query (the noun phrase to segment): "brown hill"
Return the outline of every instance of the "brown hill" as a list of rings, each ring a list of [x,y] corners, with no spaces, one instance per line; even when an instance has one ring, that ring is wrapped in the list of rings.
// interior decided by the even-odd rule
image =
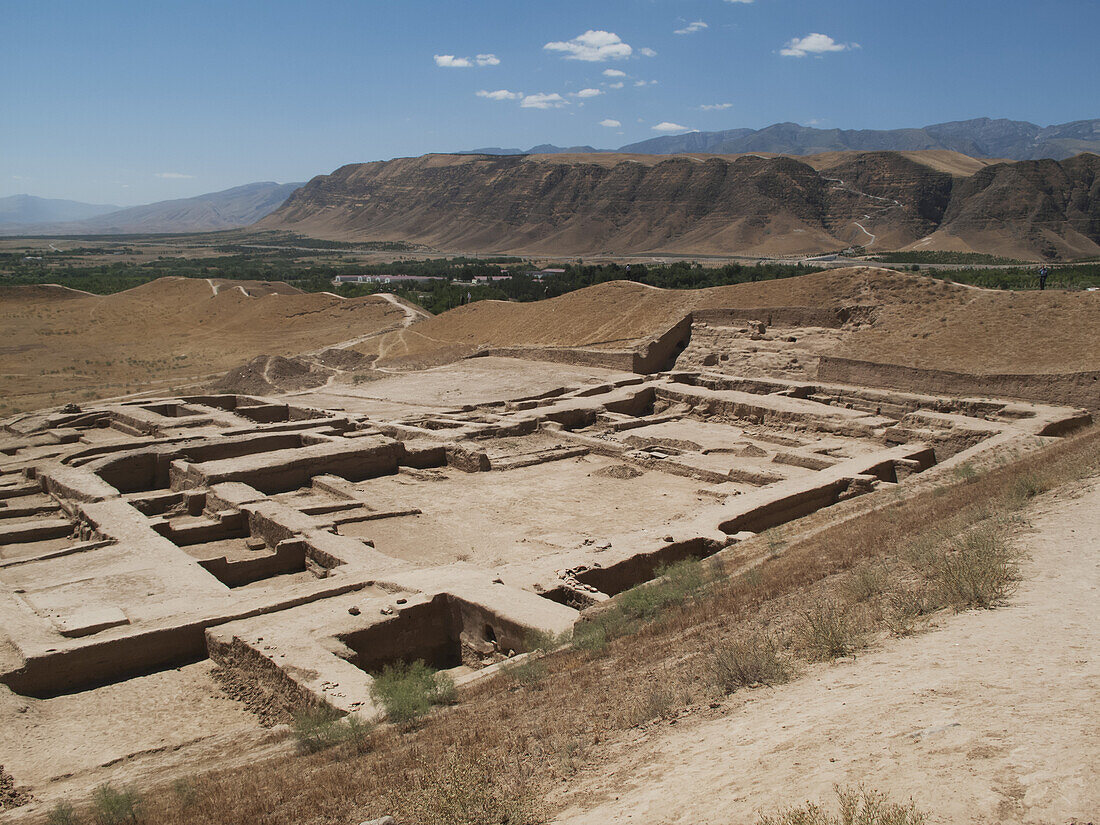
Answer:
[[[260,354],[287,355],[357,339],[407,323],[404,308],[380,296],[346,300],[330,294],[305,294],[283,283],[172,278],[161,279],[124,292],[100,296],[54,286],[0,287],[0,324],[7,340],[0,347],[0,360],[6,367],[0,375],[0,395],[8,413],[84,398],[110,396],[141,389],[169,388],[220,373]]]
[[[503,156],[436,155],[346,166],[311,181],[257,226],[337,239],[409,241],[451,251],[518,252],[533,254],[686,254],[797,255],[833,251],[855,244],[874,249],[966,249],[1031,258],[1080,256],[1100,252],[1100,227],[1094,217],[1099,200],[1094,187],[1096,155],[1068,160],[989,164],[950,152],[837,152],[810,158],[756,155],[637,156],[624,154]],[[1030,213],[1025,205],[1038,198],[1043,202]]]
[[[942,249],[968,251],[984,251],[995,248],[1003,254],[1028,257],[1037,253],[1046,258],[1091,256],[1100,253],[1100,155],[1083,154],[1061,162],[1043,160],[990,166],[957,185],[938,231],[925,241],[914,245],[915,249]]]

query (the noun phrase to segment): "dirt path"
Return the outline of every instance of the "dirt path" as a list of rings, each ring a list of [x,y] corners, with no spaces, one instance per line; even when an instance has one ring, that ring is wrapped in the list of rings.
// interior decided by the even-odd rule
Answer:
[[[939,628],[918,637],[888,642],[854,662],[818,666],[789,686],[740,693],[717,718],[686,718],[640,730],[609,747],[607,761],[552,800],[566,806],[559,823],[751,823],[757,813],[809,799],[831,799],[831,785],[864,782],[903,800],[911,796],[935,823],[1096,823],[1100,808],[1100,556],[1100,480],[1091,484],[1041,499],[1030,514],[1031,528],[1021,529],[1017,540],[1030,557],[1022,584],[1010,607],[942,618]]]

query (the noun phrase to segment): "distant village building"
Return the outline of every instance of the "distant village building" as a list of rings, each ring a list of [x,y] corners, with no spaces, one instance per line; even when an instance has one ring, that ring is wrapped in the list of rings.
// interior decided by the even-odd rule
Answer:
[[[386,275],[337,275],[333,281],[337,285],[351,283],[378,283],[383,284],[396,283],[401,284],[437,280],[444,280],[442,276],[387,275]]]
[[[552,275],[564,274],[566,270],[564,269],[550,268],[552,269],[545,269],[538,271],[531,271],[524,274],[536,279],[540,279]]]

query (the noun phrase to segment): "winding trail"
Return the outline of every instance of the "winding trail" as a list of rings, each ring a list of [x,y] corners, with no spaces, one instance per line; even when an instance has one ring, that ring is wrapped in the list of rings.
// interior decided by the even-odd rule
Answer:
[[[842,179],[824,177],[824,180],[838,184],[833,187],[833,191],[843,191],[887,204],[878,208],[881,212],[895,207],[903,206],[898,200],[874,195],[850,187]],[[870,221],[874,219],[871,213],[867,213],[860,220],[851,222],[872,240],[862,246],[869,248],[877,242],[877,235],[871,232],[863,225],[862,221]]]

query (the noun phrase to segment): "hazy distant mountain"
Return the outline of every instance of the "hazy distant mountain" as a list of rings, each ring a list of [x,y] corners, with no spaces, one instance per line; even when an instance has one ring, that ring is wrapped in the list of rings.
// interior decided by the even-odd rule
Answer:
[[[30,222],[0,226],[1,234],[125,234],[211,231],[241,227],[254,223],[277,209],[302,183],[279,184],[271,182],[249,184],[195,197],[165,201],[122,209],[115,207],[108,213],[73,221]]]
[[[936,124],[919,128],[888,130],[859,130],[819,129],[791,123],[776,124],[757,131],[742,129],[713,132],[692,132],[680,135],[658,137],[621,147],[620,152],[652,154],[676,154],[688,152],[731,154],[759,152],[798,155],[808,155],[831,151],[873,151],[952,150],[975,157],[1026,160],[1047,158],[1062,160],[1083,152],[1100,152],[1100,118],[1044,127],[1027,122],[998,119],[981,118],[972,120]]]
[[[527,150],[492,147],[461,151],[453,154],[478,154],[502,156],[533,154],[558,154],[571,153],[581,154],[605,152],[611,152],[616,150],[596,149],[590,146],[559,147],[552,144],[540,144]]]
[[[37,223],[79,221],[119,210],[120,206],[90,204],[67,200],[42,198],[24,194],[0,198],[0,226]]]

